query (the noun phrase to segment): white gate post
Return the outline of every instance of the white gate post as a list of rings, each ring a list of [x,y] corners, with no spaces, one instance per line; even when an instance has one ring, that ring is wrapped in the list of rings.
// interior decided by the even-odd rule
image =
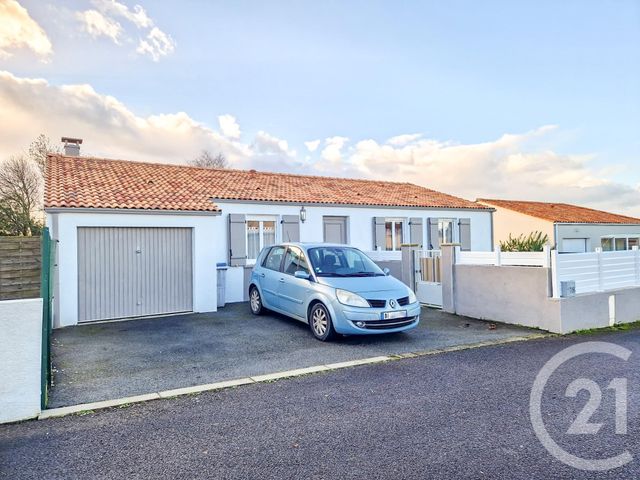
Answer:
[[[640,250],[638,246],[633,246],[632,249],[634,251],[634,255],[635,277],[635,283],[636,285],[640,285]]]
[[[501,266],[501,250],[500,246],[497,246],[495,249],[495,258],[494,265],[499,266]]]
[[[560,298],[559,280],[558,263],[558,253],[556,249],[551,251],[551,264],[552,286],[552,294],[553,298]]]

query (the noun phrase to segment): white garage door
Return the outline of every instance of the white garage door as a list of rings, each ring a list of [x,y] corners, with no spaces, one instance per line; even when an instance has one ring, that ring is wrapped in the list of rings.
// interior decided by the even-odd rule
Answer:
[[[561,253],[582,253],[586,252],[587,239],[583,238],[566,238],[562,240],[562,248]]]
[[[78,229],[79,322],[192,311],[192,232],[190,228],[149,228],[83,227]]]

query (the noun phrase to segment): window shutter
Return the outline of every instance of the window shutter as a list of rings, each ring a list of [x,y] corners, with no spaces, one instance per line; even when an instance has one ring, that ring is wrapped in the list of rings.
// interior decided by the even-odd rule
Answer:
[[[437,250],[440,249],[440,245],[438,225],[438,218],[429,218],[428,221],[429,245],[429,249],[433,249]]]
[[[458,223],[459,227],[459,237],[461,246],[461,250],[466,251],[471,251],[471,241],[470,222],[470,218],[461,218]]]
[[[409,240],[411,244],[416,244],[422,247],[423,245],[423,223],[422,218],[416,218],[410,218],[409,225],[410,225],[409,234],[410,238]]]
[[[385,228],[385,217],[374,217],[373,233],[373,237],[374,243],[373,247],[375,251],[379,250],[385,250],[386,245]]]
[[[300,221],[298,215],[283,215],[281,220],[282,228],[282,241],[287,242],[300,242]]]
[[[247,249],[246,244],[247,240],[246,227],[246,216],[242,214],[229,214],[229,266],[245,266],[247,262]]]

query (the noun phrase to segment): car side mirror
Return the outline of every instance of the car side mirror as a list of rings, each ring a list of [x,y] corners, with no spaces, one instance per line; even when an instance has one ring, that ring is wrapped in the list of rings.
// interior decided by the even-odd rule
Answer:
[[[389,268],[385,268],[387,267],[383,268],[383,273],[386,275],[384,276],[388,276],[390,273],[390,272]]]
[[[310,274],[304,271],[300,270],[296,271],[295,271],[294,275],[296,278],[305,279],[307,280],[310,279]]]

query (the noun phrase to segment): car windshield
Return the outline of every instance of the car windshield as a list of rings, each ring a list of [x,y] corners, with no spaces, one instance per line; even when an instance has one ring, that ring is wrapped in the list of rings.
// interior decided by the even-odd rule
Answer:
[[[368,257],[360,251],[354,248],[344,247],[336,247],[329,246],[325,247],[317,247],[308,249],[308,256],[315,274],[320,277],[353,277],[384,276],[383,271]]]

